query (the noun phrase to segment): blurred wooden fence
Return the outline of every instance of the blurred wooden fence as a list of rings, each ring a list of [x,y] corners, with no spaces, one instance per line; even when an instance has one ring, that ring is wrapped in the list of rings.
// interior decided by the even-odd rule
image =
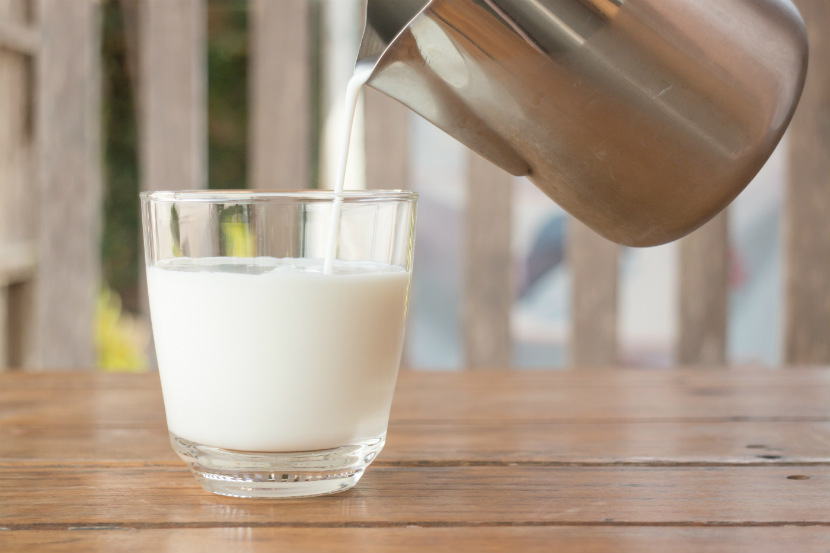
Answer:
[[[99,281],[99,235],[101,223],[100,102],[99,71],[100,67],[98,6],[94,3],[58,0],[0,0],[0,149],[0,328],[0,366],[57,367],[87,367],[94,361],[93,316]]]
[[[94,300],[99,284],[99,246],[101,198],[100,89],[100,5],[92,0],[0,0],[0,367],[81,368],[94,366],[93,330]],[[830,21],[830,4],[824,0],[798,0],[810,33],[811,67],[804,96],[790,131],[790,175],[786,202],[785,363],[830,363]],[[206,187],[206,0],[121,0],[137,19],[141,187],[145,189],[178,189]],[[251,57],[249,171],[253,188],[295,188],[309,185],[309,3],[305,0],[250,0]],[[471,366],[507,366],[511,359],[510,307],[513,301],[510,246],[511,208],[509,177],[471,152],[465,250],[464,318],[466,362]],[[679,363],[723,363],[726,357],[727,281],[727,212],[681,242],[678,358]],[[577,223],[571,224],[567,248],[573,275],[572,365],[607,365],[617,363],[618,248]],[[366,92],[367,186],[407,188],[408,115],[405,109],[374,91]]]

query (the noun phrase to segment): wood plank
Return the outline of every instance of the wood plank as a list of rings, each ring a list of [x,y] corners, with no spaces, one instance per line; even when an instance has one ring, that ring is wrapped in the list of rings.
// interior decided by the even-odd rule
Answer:
[[[310,104],[311,98],[309,1],[276,2],[268,0],[252,0],[250,13],[251,37],[250,92],[251,104],[249,149],[250,183],[252,188],[265,189],[301,189],[310,187]]]
[[[0,143],[0,286],[2,286],[2,271],[14,259],[8,259],[17,243],[34,237],[33,211],[37,206],[33,192],[37,188],[33,182],[31,168],[33,143],[32,122],[33,114],[32,61],[22,55],[0,48]],[[0,21],[17,19],[8,2],[0,2]]]
[[[7,529],[62,528],[83,526],[288,526],[474,525],[599,524],[728,525],[830,525],[830,466],[710,467],[371,467],[354,490],[338,495],[279,502],[221,497],[202,491],[186,467],[110,467],[5,468],[0,475],[0,518]]]
[[[570,365],[584,367],[610,366],[618,363],[617,315],[618,311],[618,268],[620,247],[597,234],[576,219],[571,219],[567,235],[566,255],[571,272],[571,307],[572,329],[570,348]]]
[[[816,417],[825,421],[830,403],[830,385],[816,380],[790,383],[779,377],[765,381],[765,371],[746,371],[739,377],[718,379],[709,370],[699,381],[683,371],[672,384],[671,375],[660,371],[639,371],[617,375],[621,371],[605,370],[595,372],[593,381],[575,379],[562,373],[521,373],[519,378],[499,377],[498,372],[487,373],[487,379],[471,381],[453,373],[438,376],[403,374],[399,382],[399,393],[393,402],[392,413],[397,420],[438,421],[525,421],[554,420],[607,421],[682,420],[707,421],[730,419],[737,420],[791,420]],[[407,383],[408,377],[416,381]]]
[[[5,49],[17,53],[32,56],[37,54],[40,43],[40,35],[36,29],[26,25],[6,20],[0,20],[0,49]]]
[[[208,148],[207,133],[207,13],[206,0],[177,0],[173,2],[161,0],[134,1],[131,7],[138,14],[138,113],[140,185],[143,190],[167,190],[208,188],[207,159]],[[144,270],[141,269],[139,292],[141,310],[149,321],[149,307]],[[148,347],[151,367],[156,365],[152,335]]]
[[[747,421],[627,423],[533,422],[502,424],[474,422],[430,423],[397,422],[393,419],[388,430],[387,444],[374,466],[426,466],[505,465],[588,466],[616,465],[637,466],[698,466],[733,465],[830,464],[830,422]],[[29,466],[182,465],[169,444],[166,426],[163,420],[150,423],[113,423],[108,421],[80,423],[75,418],[67,422],[47,423],[42,419],[17,415],[0,422],[0,468],[6,468],[22,464]]]
[[[648,370],[608,370],[589,373],[592,378],[578,378],[573,371],[555,372],[533,372],[481,371],[477,379],[463,373],[400,372],[391,415],[394,422],[445,423],[555,422],[722,421],[830,421],[830,370],[805,368],[784,377],[780,371],[736,369],[732,371]],[[161,416],[160,386],[157,374],[131,375],[86,374],[63,376],[57,373],[49,373],[34,379],[32,375],[0,374],[0,420],[8,421],[17,416],[38,416],[49,422],[57,420],[88,422],[96,419],[113,423],[157,423]]]
[[[368,189],[410,189],[409,167],[410,135],[410,113],[407,108],[380,92],[369,87],[364,87],[364,108],[366,147],[366,180]]]
[[[477,550],[550,549],[551,542],[564,551],[749,550],[825,551],[830,531],[830,450],[830,368],[816,368],[790,372],[742,369],[732,371],[679,369],[670,371],[625,370],[519,373],[513,372],[401,373],[388,447],[354,490],[335,496],[285,501],[233,499],[205,493],[167,447],[157,374],[0,374],[0,543],[4,551],[147,550],[188,551],[187,547],[229,545],[253,551],[278,544],[294,550],[407,550]],[[629,408],[644,401],[672,413],[672,404],[697,404],[697,419],[669,421],[655,419],[594,417],[596,409],[623,396],[615,408]],[[736,404],[745,416],[736,420],[709,417],[716,403]],[[817,408],[817,421],[788,419],[802,403]],[[769,409],[757,421],[747,417],[752,397]],[[649,455],[676,454],[675,463],[661,464]]]
[[[449,528],[415,526],[403,528],[264,528],[260,527],[188,529],[103,529],[91,528],[42,532],[35,530],[8,532],[1,537],[5,553],[60,553],[72,551],[136,553],[150,551],[174,551],[178,553],[198,553],[215,550],[226,551],[243,550],[249,553],[271,552],[276,548],[293,552],[339,553],[345,551],[360,551],[364,553],[408,552],[455,553],[474,550],[479,553],[502,553],[506,551],[549,552],[553,546],[558,553],[597,553],[611,551],[619,553],[653,553],[669,551],[676,553],[698,553],[702,551],[717,551],[721,553],[778,553],[796,548],[801,553],[827,553],[830,527],[763,527],[717,528],[556,526],[552,527],[457,527]]]
[[[723,376],[707,371],[681,379],[647,371],[597,373],[597,379],[576,378],[573,373],[520,373],[507,380],[499,373],[475,373],[482,378],[470,379],[468,374],[402,373],[393,406],[387,446],[377,463],[394,465],[481,464],[620,464],[658,465],[830,463],[830,371],[805,369],[789,384],[778,372],[737,370]],[[168,443],[158,374],[126,375],[83,374],[74,379],[51,373],[47,375],[4,375],[0,380],[0,464],[70,464],[142,463],[179,465]],[[636,404],[644,404],[640,411],[626,413]],[[643,391],[641,397],[626,390]],[[623,402],[613,398],[628,396]]]
[[[41,0],[40,17],[43,40],[37,62],[37,127],[40,176],[40,212],[38,276],[35,281],[35,325],[32,366],[37,367],[63,368],[95,365],[93,328],[95,301],[99,289],[100,267],[101,150],[100,145],[100,39],[99,4],[92,2],[66,2],[62,0]]]
[[[393,421],[389,428],[386,447],[377,461],[379,465],[416,465],[435,466],[520,464],[555,466],[601,466],[606,465],[647,466],[698,466],[780,464],[793,463],[830,465],[830,422],[718,422],[714,423],[672,422],[650,423],[637,422],[621,423],[512,423],[508,424],[466,423],[449,424],[435,423],[397,423]]]
[[[676,359],[680,365],[705,364],[722,364],[726,363],[727,343],[728,290],[728,243],[728,211],[724,211],[702,227],[680,241],[679,268],[679,282],[678,335],[676,345]]]
[[[830,138],[830,128],[827,124],[827,114],[830,109],[830,37],[827,32],[830,22],[830,4],[823,0],[797,0],[796,4],[805,19],[809,39],[810,61],[804,92],[788,133],[789,149],[789,175],[785,203],[785,288],[784,361],[790,363],[830,363],[830,248]]]
[[[470,152],[467,181],[467,201],[463,291],[463,317],[465,365],[469,367],[489,367],[510,366],[512,362],[512,341],[510,321],[514,293],[511,270],[512,177],[474,152]]]
[[[140,144],[141,185],[143,190],[171,190],[207,187],[207,78],[206,55],[206,0],[178,0],[174,2],[159,0],[149,0],[139,4],[139,91],[140,113],[139,126]]]
[[[17,0],[1,0],[0,5],[0,121],[4,122],[0,128],[0,297],[0,317],[5,328],[0,329],[0,371],[14,366],[27,350],[28,344],[19,343],[19,329],[29,332],[32,324],[31,309],[22,312],[17,308],[21,303],[19,282],[27,281],[34,276],[37,258],[35,242],[39,205],[34,172],[34,140],[32,124],[34,116],[33,59],[20,54],[32,54],[38,49],[40,37],[29,23],[30,19],[26,4]]]
[[[364,107],[365,162],[366,184],[367,189],[411,189],[410,168],[410,113],[407,108],[371,87],[363,87]],[[411,357],[409,340],[404,340],[404,350],[402,356],[404,365]]]

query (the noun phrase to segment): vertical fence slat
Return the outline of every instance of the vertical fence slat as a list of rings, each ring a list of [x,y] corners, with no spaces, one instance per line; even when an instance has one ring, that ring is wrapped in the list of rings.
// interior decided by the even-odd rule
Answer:
[[[2,30],[0,30],[0,121],[5,123],[0,128],[0,372],[8,368],[8,327],[8,297],[7,284],[5,276],[7,262],[4,258],[3,251],[9,244],[8,214],[13,208],[9,197],[12,177],[9,173],[9,158],[16,136],[9,121],[14,110],[11,98],[11,90],[14,85],[12,65],[15,61],[15,56],[10,52],[4,50],[4,44],[2,40]],[[5,13],[0,12],[0,16],[5,16]],[[4,7],[0,3],[0,10]]]
[[[22,292],[30,288],[36,260],[33,257],[36,229],[37,189],[33,173],[34,139],[32,129],[34,94],[32,86],[33,56],[37,54],[40,39],[37,27],[30,21],[28,0],[0,0],[0,219],[0,326],[0,369],[19,367],[31,344],[21,339],[30,335],[32,321],[31,306],[21,301],[31,296]]]
[[[250,95],[251,100],[249,153],[250,183],[252,188],[265,189],[296,189],[310,187],[310,157],[309,153],[310,101],[309,2],[305,0],[278,2],[271,0],[252,0],[250,16],[251,42]]]
[[[144,190],[167,190],[201,188],[207,186],[207,132],[206,0],[145,0],[139,6],[139,112],[141,185]]]
[[[785,313],[784,362],[797,364],[830,363],[830,34],[830,4],[825,0],[800,0],[796,2],[806,22],[810,46],[810,64],[804,92],[789,131],[789,171],[785,213],[786,298]]]
[[[366,168],[366,184],[368,189],[410,189],[409,171],[410,135],[410,114],[408,109],[380,92],[369,87],[364,87],[365,152]],[[402,365],[410,365],[411,355],[409,349],[409,340],[405,340]]]
[[[132,0],[137,2],[138,26],[138,112],[140,183],[142,190],[166,190],[207,188],[207,37],[206,0]],[[149,301],[147,295],[145,276],[142,271],[140,289],[142,311],[149,315]],[[154,344],[147,348],[151,358],[151,365],[155,365]]]
[[[724,211],[699,229],[681,240],[679,260],[679,298],[678,313],[679,319],[676,352],[677,362],[684,365],[697,364],[722,365],[726,362],[728,299],[728,211]]]
[[[4,286],[0,286],[0,372],[6,370],[10,365],[10,324],[9,326],[10,318],[9,293],[8,288]]]
[[[93,328],[94,312],[100,269],[99,241],[101,192],[100,155],[100,16],[98,3],[89,1],[41,0],[39,12],[42,42],[37,61],[37,101],[38,165],[40,172],[40,216],[38,268],[34,291],[36,325],[33,350],[38,354],[31,364],[40,368],[77,368],[93,366],[95,361]]]
[[[367,189],[409,189],[409,148],[410,144],[409,129],[409,110],[394,100],[379,92],[368,87],[364,87],[364,103],[366,147],[366,177]]]
[[[512,177],[475,153],[470,152],[468,174],[464,281],[464,313],[463,318],[465,362],[469,368],[488,368],[507,367],[511,365],[511,346],[510,315],[513,298],[511,275],[511,264]]]
[[[618,309],[618,264],[620,247],[600,236],[577,220],[572,218],[568,231],[566,253],[572,276],[572,327],[570,365],[583,367],[616,365],[618,361],[617,315]]]

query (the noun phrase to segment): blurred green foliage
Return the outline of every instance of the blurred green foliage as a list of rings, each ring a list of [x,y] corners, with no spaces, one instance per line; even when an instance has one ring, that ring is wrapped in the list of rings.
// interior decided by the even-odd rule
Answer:
[[[139,223],[137,138],[135,101],[132,81],[128,71],[124,20],[120,2],[111,0],[102,4],[102,81],[103,131],[105,162],[105,185],[102,242],[102,278],[122,298],[126,307],[132,310],[137,308],[140,243]]]
[[[208,0],[208,38],[207,53],[208,75],[208,134],[209,178],[210,188],[234,189],[247,188],[247,161],[248,77],[247,73],[249,52],[248,41],[248,0]]]
[[[145,370],[149,367],[149,359],[146,349],[149,342],[149,328],[133,315],[122,311],[122,304],[118,295],[108,288],[104,288],[99,295],[96,305],[95,332],[96,345],[98,353],[98,366],[105,371],[116,372],[139,372]]]

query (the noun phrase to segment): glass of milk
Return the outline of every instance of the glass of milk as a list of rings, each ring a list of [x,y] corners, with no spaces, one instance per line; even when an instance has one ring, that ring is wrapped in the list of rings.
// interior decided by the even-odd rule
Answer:
[[[389,413],[401,355],[411,271],[416,195],[406,191],[368,191],[335,193],[328,191],[267,192],[247,191],[143,192],[141,198],[147,278],[154,338],[171,443],[205,489],[220,494],[244,497],[293,497],[334,493],[353,487],[384,445]]]

